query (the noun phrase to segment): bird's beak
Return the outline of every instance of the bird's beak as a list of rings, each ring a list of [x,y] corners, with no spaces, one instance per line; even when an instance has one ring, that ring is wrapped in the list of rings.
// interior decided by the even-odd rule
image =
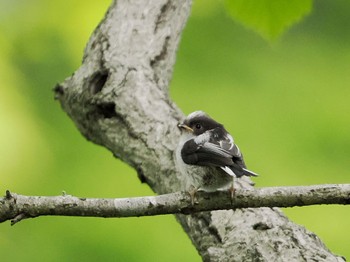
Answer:
[[[178,126],[180,129],[184,129],[184,130],[192,133],[195,131],[193,129],[188,126],[184,124],[178,124]]]

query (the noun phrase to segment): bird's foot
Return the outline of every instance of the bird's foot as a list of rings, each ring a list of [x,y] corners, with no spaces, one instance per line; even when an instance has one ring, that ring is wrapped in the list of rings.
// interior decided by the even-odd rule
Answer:
[[[230,196],[231,204],[233,204],[233,202],[235,195],[236,189],[235,189],[233,184],[232,184],[229,189]]]
[[[229,190],[231,202],[231,206],[233,203],[234,198],[235,194],[235,190],[236,191],[234,187],[235,181],[236,176],[234,176],[236,175],[232,176],[232,182],[230,187]]]
[[[196,199],[196,194],[198,190],[197,188],[192,185],[191,185],[187,192],[189,193],[191,199],[191,203],[193,207],[194,205],[195,204],[199,203],[198,202]]]

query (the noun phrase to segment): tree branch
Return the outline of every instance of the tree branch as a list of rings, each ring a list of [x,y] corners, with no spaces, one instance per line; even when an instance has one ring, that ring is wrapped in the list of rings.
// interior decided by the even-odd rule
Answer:
[[[270,207],[289,207],[328,204],[341,204],[346,205],[350,204],[350,184],[333,185],[296,186],[292,187],[273,187],[259,188],[250,190],[238,189],[232,202],[228,193],[229,192],[221,191],[213,193],[197,192],[197,202],[193,207],[188,194],[184,192],[178,192],[156,196],[111,199],[113,198],[80,198],[69,195],[55,196],[27,196],[6,192],[6,196],[0,201],[1,205],[0,212],[0,222],[4,222],[10,219],[12,225],[26,218],[31,218],[48,215],[57,216],[73,216],[115,218],[118,217],[131,217],[148,216],[170,214],[189,214],[203,211],[245,208]]]

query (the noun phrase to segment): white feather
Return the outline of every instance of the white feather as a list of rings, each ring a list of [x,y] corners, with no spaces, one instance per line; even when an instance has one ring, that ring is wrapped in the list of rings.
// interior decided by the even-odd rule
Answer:
[[[220,167],[221,169],[225,171],[225,172],[231,176],[236,178],[236,175],[229,167],[225,166],[224,167]]]
[[[230,151],[232,149],[234,145],[234,141],[232,136],[229,134],[227,134],[227,136],[229,140],[231,145],[229,149]]]
[[[252,174],[253,176],[257,176],[259,175],[254,172],[250,170],[243,168],[243,170],[247,172]]]
[[[232,155],[226,150],[215,144],[208,142],[207,142],[203,144],[203,149],[210,150],[212,154],[213,154],[226,158],[232,158]]]
[[[203,144],[209,141],[210,137],[210,133],[208,132],[206,132],[202,134],[196,137],[195,136],[194,142],[199,145]]]
[[[194,112],[193,112],[186,117],[186,119],[190,120],[191,119],[202,116],[207,116],[207,114],[205,112],[201,111],[196,111]]]

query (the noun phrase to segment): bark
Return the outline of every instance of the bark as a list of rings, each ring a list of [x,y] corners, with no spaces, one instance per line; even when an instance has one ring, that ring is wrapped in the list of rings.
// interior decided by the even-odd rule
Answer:
[[[91,37],[85,51],[82,66],[70,77],[55,88],[56,97],[61,103],[62,107],[73,120],[82,134],[90,140],[111,150],[115,156],[123,160],[136,169],[142,182],[146,182],[156,193],[160,194],[178,191],[181,185],[181,179],[174,161],[174,152],[179,135],[176,125],[183,115],[169,97],[168,89],[180,36],[189,14],[191,4],[191,0],[160,0],[146,1],[136,0],[124,1],[113,2],[106,15]],[[316,236],[302,227],[291,222],[277,209],[265,208],[203,212],[190,215],[177,215],[178,219],[202,257],[206,261],[342,261],[342,259],[332,254]],[[248,183],[241,182],[243,188],[249,188]],[[263,225],[257,227],[251,225]]]

